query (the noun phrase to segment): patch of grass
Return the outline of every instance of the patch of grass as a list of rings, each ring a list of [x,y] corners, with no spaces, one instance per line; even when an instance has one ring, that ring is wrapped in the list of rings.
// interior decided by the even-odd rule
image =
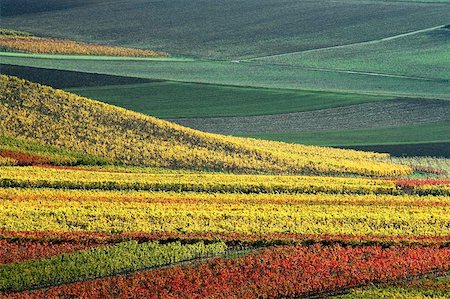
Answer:
[[[390,97],[373,96],[352,94],[303,91],[299,90],[264,89],[202,84],[171,82],[166,81],[143,84],[66,89],[73,93],[146,114],[164,118],[206,117],[225,116],[242,116],[272,114],[305,111],[344,106],[381,100],[390,99]]]
[[[283,0],[218,1],[214,0],[187,1],[183,0],[151,1],[136,0],[122,1],[88,0],[74,1],[41,0],[36,4],[26,0],[2,0],[2,26],[28,31],[38,35],[72,39],[82,41],[161,50],[176,54],[186,54],[200,57],[233,58],[258,56],[318,48],[374,39],[438,25],[449,20],[450,12],[444,4],[433,4],[375,1],[345,0],[338,1],[324,0],[309,1]]]

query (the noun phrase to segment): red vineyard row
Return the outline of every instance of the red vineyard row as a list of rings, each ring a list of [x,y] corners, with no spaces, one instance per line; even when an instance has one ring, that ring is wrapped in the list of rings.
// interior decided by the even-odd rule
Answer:
[[[138,272],[130,275],[122,275],[64,285],[42,290],[12,294],[6,294],[1,298],[108,298],[112,297],[131,298],[251,298],[259,297],[272,298],[301,296],[346,288],[419,276],[432,271],[447,271],[450,267],[450,248],[415,246],[399,246],[384,248],[380,246],[348,247],[338,245],[324,246],[316,244],[311,246],[286,246],[269,248],[237,259],[223,259],[217,258],[204,263],[183,265],[162,269]]]

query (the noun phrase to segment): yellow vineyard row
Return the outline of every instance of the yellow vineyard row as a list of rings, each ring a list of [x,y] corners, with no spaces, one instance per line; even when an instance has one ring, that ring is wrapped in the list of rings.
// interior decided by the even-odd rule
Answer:
[[[66,40],[36,37],[28,35],[20,35],[2,34],[0,29],[0,48],[7,50],[43,54],[62,54],[108,56],[139,57],[165,57],[169,56],[168,53],[142,49],[137,49],[122,47],[117,47],[102,45],[85,43]]]
[[[7,187],[25,187],[83,189],[122,190],[175,191],[238,193],[325,193],[380,194],[398,194],[402,192],[392,180],[360,178],[281,175],[246,175],[215,173],[191,173],[187,172],[177,173],[129,173],[60,169],[37,167],[22,167],[12,166],[10,167],[0,167],[0,186]]]
[[[247,234],[264,233],[336,234],[378,236],[392,235],[441,236],[449,235],[450,223],[449,197],[385,196],[313,195],[292,196],[290,200],[284,195],[260,195],[174,194],[133,192],[129,193],[70,191],[26,190],[17,190],[13,192],[2,190],[0,194],[0,230],[38,231],[47,230],[62,231],[127,232],[214,232],[234,232]],[[430,204],[420,205],[421,200]]]

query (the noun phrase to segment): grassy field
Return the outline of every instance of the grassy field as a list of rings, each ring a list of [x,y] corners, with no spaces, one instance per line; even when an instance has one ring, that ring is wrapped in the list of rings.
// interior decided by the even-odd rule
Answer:
[[[432,31],[403,37],[396,39],[384,41],[378,43],[354,45],[340,48],[334,48],[302,53],[297,53],[264,58],[257,60],[266,63],[282,64],[322,68],[352,70],[379,73],[395,74],[437,79],[450,80],[450,73],[448,70],[450,58],[450,28],[443,27]]]
[[[188,82],[272,88],[312,90],[348,93],[369,94],[389,96],[399,96],[418,97],[438,99],[450,99],[450,84],[444,80],[425,80],[418,78],[414,78],[385,75],[381,76],[362,73],[352,73],[337,71],[317,70],[286,66],[263,65],[258,63],[244,63],[209,61],[105,61],[50,59],[41,59],[31,55],[24,57],[2,57],[2,63],[8,64],[55,69],[96,73],[152,79],[169,80]]]
[[[450,14],[447,4],[382,1],[343,0],[339,1],[323,0],[318,1],[274,0],[231,1],[219,2],[212,0],[191,1],[177,0],[160,1],[72,0],[61,3],[55,0],[46,0],[31,4],[26,0],[3,0],[2,5],[2,26],[28,31],[34,34],[46,36],[72,39],[82,41],[161,50],[177,55],[222,58],[243,58],[298,51],[376,39],[443,24],[448,21]],[[114,5],[115,10],[109,9],[110,5]]]
[[[311,91],[253,88],[188,83],[170,82],[166,81],[142,84],[83,88],[70,88],[66,90],[76,94],[103,101],[107,103],[143,113],[163,118],[180,118],[195,117],[206,118],[222,116],[243,116],[273,114],[314,110],[351,105],[361,103],[391,99],[390,97],[338,93],[316,92]]]

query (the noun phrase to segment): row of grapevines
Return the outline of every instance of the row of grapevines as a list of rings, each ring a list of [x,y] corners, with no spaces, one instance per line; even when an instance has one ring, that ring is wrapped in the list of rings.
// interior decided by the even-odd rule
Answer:
[[[216,173],[162,173],[156,174],[144,173],[95,172],[34,167],[1,167],[0,172],[0,187],[14,187],[84,189],[119,190],[177,191],[208,192],[265,193],[321,193],[386,194],[401,194],[394,181],[362,178],[325,177],[319,176],[259,175],[240,175]]]
[[[305,296],[345,288],[418,276],[430,271],[448,270],[450,266],[450,248],[413,246],[408,248],[403,246],[384,248],[377,246],[355,247],[327,246],[314,245],[306,247],[290,246],[267,249],[236,259],[215,259],[202,264],[178,266],[159,270],[139,272],[129,276],[115,276],[93,281],[86,281],[47,289],[29,293],[18,293],[10,298],[108,298],[112,296],[120,298],[135,298],[136,294],[143,298],[289,298]]]
[[[340,244],[354,246],[381,245],[385,247],[402,244],[405,245],[429,245],[450,246],[450,235],[438,236],[426,236],[402,235],[394,236],[354,235],[324,234],[318,235],[291,233],[272,233],[254,234],[230,232],[191,232],[187,233],[177,232],[156,232],[152,233],[136,232],[123,232],[117,233],[74,231],[4,231],[0,230],[0,238],[8,243],[21,244],[21,246],[28,246],[28,244],[39,244],[32,247],[37,247],[55,245],[64,245],[84,247],[114,244],[131,240],[136,240],[140,242],[161,241],[166,242],[172,240],[178,240],[184,243],[189,242],[195,242],[201,240],[209,242],[215,242],[220,240],[232,246],[249,247],[254,247],[282,245]],[[8,251],[1,254],[20,255],[25,261],[27,254],[22,255],[20,252],[13,252]],[[38,256],[46,253],[39,249],[36,252]],[[57,255],[56,251],[52,251],[56,253],[48,255]]]
[[[17,160],[14,159],[9,157],[4,157],[0,156],[0,166],[10,166],[17,165]]]
[[[100,247],[89,250],[55,256],[46,259],[30,260],[19,263],[7,264],[0,266],[0,291],[18,291],[85,280],[130,271],[134,271],[146,268],[160,266],[195,258],[219,254],[226,250],[226,245],[221,242],[206,245],[202,242],[184,245],[179,242],[160,244],[156,242],[139,243],[135,241],[130,241],[107,247]]]
[[[227,201],[225,196],[215,200],[213,194],[206,200],[197,200],[194,193],[181,200],[171,199],[158,200],[158,195],[147,200],[135,201],[126,198],[122,201],[118,200],[97,200],[78,198],[71,200],[48,197],[0,201],[0,229],[7,230],[41,231],[45,230],[64,231],[79,230],[96,232],[141,232],[152,233],[161,232],[206,233],[223,233],[227,232],[249,234],[285,233],[343,235],[369,235],[384,236],[388,235],[411,236],[444,236],[449,234],[450,220],[450,208],[447,197],[429,197],[424,200],[443,204],[414,205],[404,201],[397,205],[394,197],[392,206],[388,203],[375,205],[369,200],[365,204],[363,195],[358,202],[344,202],[348,196],[336,196],[337,202],[333,203],[329,198],[327,202],[313,202],[305,200],[279,202],[250,200],[246,202],[244,194],[237,200]],[[421,198],[412,196],[418,203]],[[312,201],[321,197],[313,196]]]

